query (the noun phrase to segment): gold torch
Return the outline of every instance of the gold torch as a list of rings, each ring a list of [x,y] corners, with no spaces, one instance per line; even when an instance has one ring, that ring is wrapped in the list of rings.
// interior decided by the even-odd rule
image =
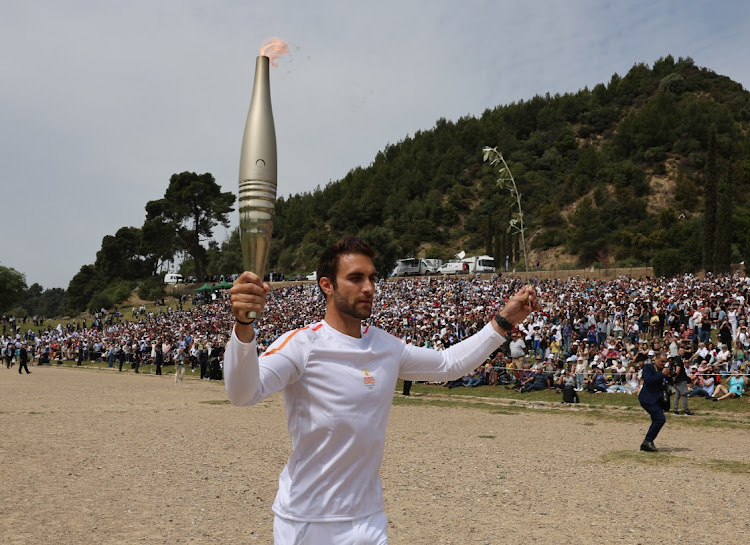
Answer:
[[[275,40],[264,46],[256,60],[255,76],[249,111],[245,127],[241,152],[239,175],[239,210],[240,220],[239,227],[244,269],[255,273],[262,279],[265,274],[271,241],[277,186],[277,158],[275,129],[271,105],[269,64],[275,64],[274,59],[289,50],[285,43]],[[256,312],[249,312],[247,317],[250,322],[258,317]]]

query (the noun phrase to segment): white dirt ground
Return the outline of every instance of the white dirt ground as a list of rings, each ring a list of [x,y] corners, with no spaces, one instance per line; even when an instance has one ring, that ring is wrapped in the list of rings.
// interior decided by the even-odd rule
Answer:
[[[664,452],[654,455],[636,451],[648,425],[648,416],[625,422],[566,412],[493,410],[426,406],[417,399],[393,406],[382,473],[391,545],[488,544],[566,544],[737,543],[749,539],[750,437],[745,426],[737,429],[685,426],[671,416],[656,443]],[[0,377],[0,543],[8,545],[51,544],[272,544],[272,504],[279,474],[291,449],[279,394],[252,408],[228,406],[222,383],[190,380],[175,386],[172,377],[65,368],[33,367],[31,376],[1,368]]]

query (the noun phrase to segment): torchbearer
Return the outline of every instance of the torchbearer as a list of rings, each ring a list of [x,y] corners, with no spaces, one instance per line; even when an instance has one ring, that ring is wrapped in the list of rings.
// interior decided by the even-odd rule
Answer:
[[[383,455],[386,427],[397,379],[417,381],[453,381],[479,366],[504,343],[513,326],[540,308],[533,286],[522,287],[481,331],[441,352],[408,344],[380,329],[362,322],[371,316],[378,279],[374,263],[375,253],[364,240],[349,235],[323,251],[317,266],[318,285],[327,300],[324,320],[282,335],[258,358],[254,327],[243,324],[247,311],[262,312],[269,287],[256,272],[245,271],[230,290],[232,310],[237,320],[225,353],[225,386],[229,400],[236,405],[252,405],[282,390],[293,449],[279,480],[279,488],[274,504],[274,544],[279,545],[303,543],[310,545],[352,544],[387,545],[387,524],[379,474]]]

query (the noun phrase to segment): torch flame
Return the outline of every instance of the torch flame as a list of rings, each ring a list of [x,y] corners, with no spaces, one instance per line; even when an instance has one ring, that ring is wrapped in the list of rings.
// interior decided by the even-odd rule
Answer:
[[[289,52],[289,47],[283,40],[276,38],[272,38],[260,48],[260,55],[269,57],[269,61],[272,66],[276,67],[278,66],[276,59]]]

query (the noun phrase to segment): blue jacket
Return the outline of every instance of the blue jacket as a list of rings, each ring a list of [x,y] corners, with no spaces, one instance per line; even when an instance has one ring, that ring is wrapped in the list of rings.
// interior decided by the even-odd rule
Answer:
[[[666,386],[666,378],[660,370],[656,369],[654,364],[649,363],[644,366],[642,372],[643,384],[639,394],[639,400],[644,403],[649,404],[653,404],[658,403],[661,397],[662,391]]]

